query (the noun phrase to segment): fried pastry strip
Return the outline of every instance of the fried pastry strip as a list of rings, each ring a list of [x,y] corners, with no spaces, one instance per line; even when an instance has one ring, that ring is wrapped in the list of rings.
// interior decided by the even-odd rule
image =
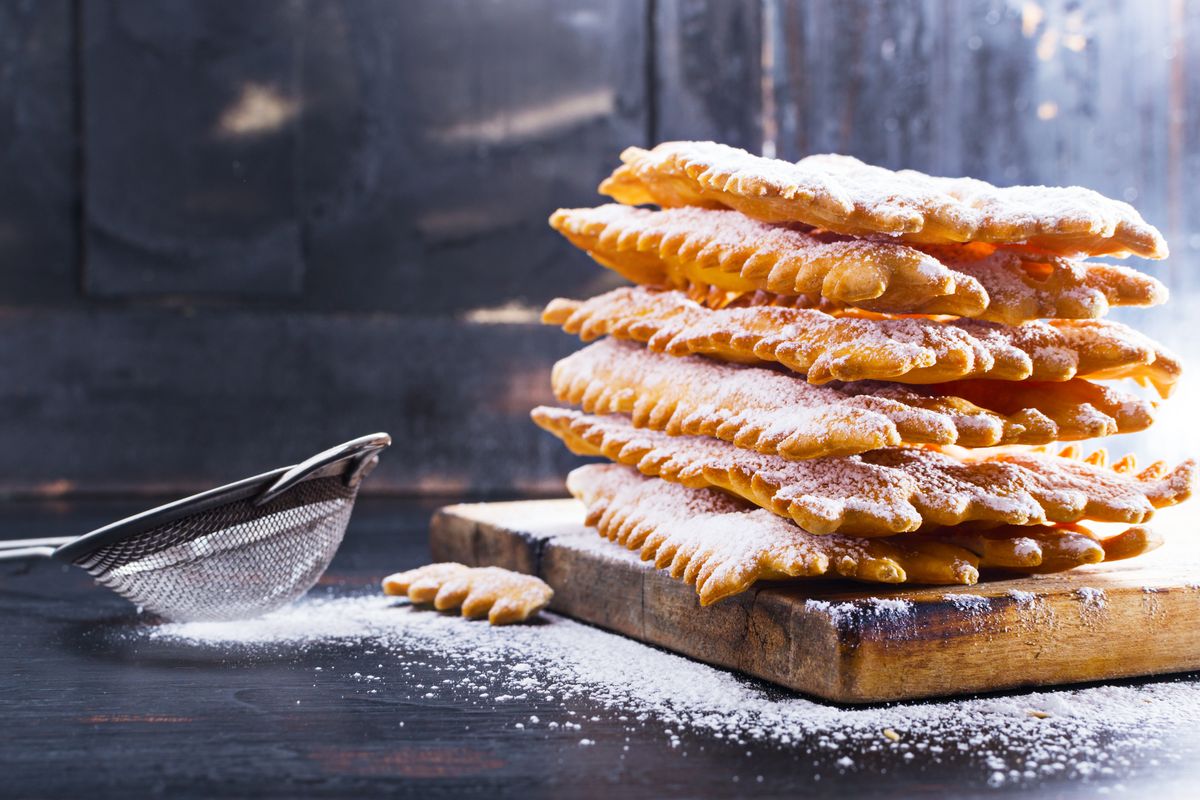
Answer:
[[[1007,525],[981,530],[968,525],[931,532],[928,537],[969,550],[977,556],[981,568],[1027,573],[1044,573],[1064,571],[1081,565],[1132,558],[1157,548],[1163,543],[1161,537],[1146,526],[1134,526],[1114,536],[1102,539],[1080,524],[1058,526],[1023,526]]]
[[[681,208],[656,211],[612,204],[590,209],[561,209],[550,217],[550,225],[602,264],[636,283],[680,290],[697,284],[716,287],[729,293],[762,291],[785,295],[806,295],[877,311],[941,313],[975,317],[984,311],[989,297],[977,280],[947,268],[932,256],[908,246],[889,242],[843,240],[758,222],[733,211],[696,208]]]
[[[928,247],[921,250],[893,242],[853,239],[758,222],[733,211],[687,207],[658,211],[611,204],[591,209],[561,209],[549,218],[553,227],[602,264],[638,284],[687,290],[695,297],[708,295],[724,306],[732,297],[757,292],[810,298],[807,304],[824,303],[890,313],[955,315],[1011,324],[1042,318],[1099,318],[1113,305],[1148,306],[1166,301],[1167,289],[1156,279],[1130,268],[1001,250],[985,245]]]
[[[631,146],[620,155],[624,164],[600,185],[600,192],[628,205],[655,203],[663,207],[696,206],[732,208],[760,221],[801,223],[856,237],[886,234],[902,242],[933,244],[972,242],[1027,246],[1044,252],[1068,255],[1137,255],[1153,258],[1166,258],[1167,245],[1160,233],[1127,204],[1079,187],[1021,186],[1002,188],[975,179],[934,177],[910,170],[895,172],[840,155],[813,155],[794,163],[751,155],[743,150],[711,142],[665,142],[649,151]]]
[[[993,444],[1048,444],[1054,441],[1079,440],[1144,430],[1154,422],[1155,403],[1108,386],[1077,378],[1062,382],[967,380],[917,387],[905,387],[895,384],[877,392],[885,396],[908,390],[922,393],[920,402],[923,408],[937,408],[944,402],[973,404],[998,414],[1025,429],[1010,436],[1006,430],[1004,440]],[[988,442],[974,441],[961,437],[957,444],[964,446],[987,446]]]
[[[924,251],[936,257],[949,268],[977,280],[985,289],[989,298],[987,308],[981,313],[973,316],[984,320],[1014,325],[1037,319],[1096,319],[1104,316],[1112,306],[1148,307],[1166,302],[1169,293],[1166,287],[1153,277],[1134,269],[1097,262],[1081,261],[997,248],[979,244],[922,247]],[[945,304],[933,301],[919,312],[934,314],[954,314]]]
[[[873,382],[816,386],[781,370],[720,362],[695,356],[671,357],[648,350],[632,342],[606,338],[556,363],[551,380],[557,398],[593,414],[628,413],[636,427],[647,427],[674,435],[708,435],[757,452],[798,459],[851,454],[902,444],[957,444],[965,446],[991,446],[1001,444],[1045,444],[1058,440],[1080,439],[1145,429],[1153,420],[1150,402],[1078,379],[1060,384],[963,382],[974,402],[956,394],[957,383],[928,388]],[[976,384],[990,384],[990,389],[977,388]]]
[[[567,477],[568,490],[587,507],[586,524],[597,529],[601,536],[641,555],[642,559],[695,587],[703,606],[747,590],[757,581],[836,576],[877,583],[975,584],[981,570],[1031,574],[1063,571],[1087,564],[1132,557],[1156,548],[1162,541],[1146,527],[1137,526],[1109,539],[1098,539],[1084,527],[1005,526],[987,531],[948,529],[932,535],[904,535],[881,539],[864,539],[835,534],[818,536],[741,499],[715,489],[690,489],[643,476],[621,465],[588,465],[575,470]]]
[[[588,340],[607,335],[646,343],[650,349],[676,356],[698,354],[744,363],[778,362],[819,385],[830,381],[885,380],[921,384],[966,379],[1064,381],[1077,377],[1100,379],[1130,378],[1153,385],[1163,397],[1170,393],[1182,370],[1177,359],[1145,336],[1119,323],[1095,320],[1033,322],[1020,326],[1005,326],[974,320],[938,321],[922,318],[887,319],[835,316],[813,309],[766,307],[708,309],[677,291],[654,291],[639,287],[623,287],[584,301],[556,299],[543,311],[542,320]]]
[[[690,489],[642,476],[632,469],[616,465],[591,465],[576,469],[568,476],[567,487],[587,508],[586,524],[595,527],[602,536],[640,554],[643,559],[696,587],[702,606],[744,591],[757,581],[826,575],[882,583],[974,584],[978,579],[977,558],[967,549],[918,537],[895,537],[891,539],[861,539],[835,534],[816,536],[789,521],[715,489]]]
[[[1106,468],[1095,458],[1083,460],[1020,449],[1002,449],[975,456],[960,448],[890,448],[849,456],[792,461],[741,449],[720,440],[694,436],[670,436],[661,432],[636,428],[622,416],[591,416],[565,409],[538,407],[531,413],[535,423],[559,437],[576,455],[604,456],[648,474],[693,488],[712,487],[732,492],[817,534],[842,533],[868,537],[885,536],[976,521],[1020,525],[1072,522],[1084,519],[1135,524],[1147,520],[1156,508],[1174,505],[1190,496],[1196,464],[1189,459],[1170,471],[1160,462],[1137,474]]]
[[[455,562],[442,562],[428,565],[389,576],[383,580],[382,587],[386,595],[407,596],[412,603],[433,604],[436,609],[445,610],[461,606],[462,616],[470,618],[487,617],[491,624],[500,625],[523,621],[534,615],[549,603],[553,595],[552,589],[539,578],[495,567],[472,568]]]

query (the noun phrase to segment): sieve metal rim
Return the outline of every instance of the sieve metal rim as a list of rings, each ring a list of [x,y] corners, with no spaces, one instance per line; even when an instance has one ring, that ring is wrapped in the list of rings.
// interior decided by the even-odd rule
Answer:
[[[191,515],[227,504],[257,496],[256,503],[269,501],[301,483],[320,478],[342,475],[349,486],[357,483],[374,467],[378,452],[390,446],[391,440],[387,433],[375,433],[355,439],[321,452],[293,466],[279,468],[171,502],[109,524],[76,538],[55,548],[49,555],[57,560],[73,564],[98,549]]]

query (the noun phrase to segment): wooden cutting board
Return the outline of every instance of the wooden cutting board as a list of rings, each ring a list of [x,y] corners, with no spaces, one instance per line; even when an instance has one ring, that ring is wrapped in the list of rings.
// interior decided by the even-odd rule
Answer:
[[[435,560],[499,566],[543,577],[555,590],[552,610],[721,667],[731,668],[820,698],[847,703],[877,702],[1200,670],[1200,553],[1194,532],[1175,524],[1166,546],[1140,559],[1081,568],[1071,573],[983,582],[973,587],[889,588],[835,580],[766,584],[702,609],[692,587],[670,578],[582,525],[584,507],[572,499],[446,506],[432,520],[431,549]]]

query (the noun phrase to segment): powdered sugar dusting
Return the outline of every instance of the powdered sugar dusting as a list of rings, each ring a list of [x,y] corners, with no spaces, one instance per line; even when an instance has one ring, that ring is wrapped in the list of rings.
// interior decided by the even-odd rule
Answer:
[[[902,566],[907,554],[889,545],[836,535],[815,536],[779,516],[712,489],[690,489],[641,476],[631,468],[614,465],[588,465],[571,472],[567,481],[570,491],[584,502],[601,535],[669,569],[671,574],[695,584],[702,602],[706,604],[743,591],[760,579],[815,576],[830,573],[897,583],[905,577]]]
[[[1103,589],[1088,587],[1082,587],[1075,590],[1074,594],[1079,600],[1081,604],[1081,613],[1086,617],[1093,617],[1105,610],[1107,603],[1107,596]]]
[[[1018,243],[1033,239],[1048,248],[1063,252],[1132,253],[1165,257],[1166,241],[1131,206],[1079,187],[997,187],[976,179],[935,177],[911,170],[893,171],[866,164],[852,157],[832,154],[811,155],[795,163],[752,155],[744,150],[712,142],[683,141],[662,143],[649,151],[631,147],[621,155],[626,167],[652,190],[657,181],[689,182],[698,199],[711,197],[770,221],[795,220],[854,235],[884,233],[902,236],[935,227],[954,230],[954,234],[937,240]]]
[[[764,453],[778,452],[792,459],[863,451],[904,442],[949,444],[961,441],[971,445],[1003,443],[1005,436],[1021,437],[1023,444],[1041,439],[1047,442],[1078,427],[1080,414],[1090,414],[1089,424],[1117,430],[1120,423],[1101,409],[1112,410],[1127,397],[1104,387],[1086,385],[1086,399],[1070,402],[1009,386],[1004,388],[1012,413],[997,413],[958,397],[943,397],[924,387],[868,381],[817,386],[777,368],[725,363],[699,356],[674,357],[653,352],[632,342],[607,337],[557,362],[551,375],[556,396],[564,402],[581,404],[588,413],[631,413],[635,424],[677,434],[714,436]],[[1146,417],[1146,404],[1141,404],[1137,420]]]
[[[760,222],[735,211],[694,207],[687,207],[653,210],[612,203],[593,208],[570,209],[566,213],[574,228],[593,228],[598,224],[620,232],[635,230],[638,236],[658,242],[667,242],[672,252],[699,250],[680,241],[702,233],[707,248],[705,257],[720,260],[713,251],[752,251],[788,253],[807,260],[818,259],[841,260],[853,258],[868,266],[887,254],[898,253],[924,265],[932,272],[945,275],[948,271],[933,258],[914,248],[893,242],[823,237],[792,228]]]
[[[981,318],[1014,325],[1037,318],[1098,318],[1108,312],[1110,305],[1153,305],[1166,301],[1167,290],[1158,280],[1137,270],[1119,266],[1049,257],[1032,257],[1011,251],[997,250],[979,258],[971,258],[969,248],[934,248],[929,250],[950,268],[975,278],[987,291],[990,301]],[[1045,274],[1034,274],[1034,268],[1044,270]]]
[[[960,610],[970,614],[976,614],[984,612],[988,609],[990,602],[988,598],[979,595],[967,594],[950,593],[943,596],[943,600],[953,605]]]
[[[499,628],[391,603],[375,596],[308,601],[250,622],[167,624],[138,635],[180,646],[259,649],[308,648],[323,642],[350,642],[372,652],[370,674],[360,678],[361,692],[398,702],[430,702],[446,697],[488,708],[533,697],[551,705],[584,698],[606,717],[661,729],[665,740],[686,749],[688,741],[760,742],[805,753],[829,773],[870,767],[872,753],[924,751],[933,763],[973,764],[981,782],[1019,784],[1060,777],[1088,780],[1124,778],[1134,773],[1134,762],[1167,763],[1184,758],[1200,714],[1200,689],[1191,684],[1170,682],[1016,694],[1012,696],[862,708],[837,708],[785,692],[548,613],[541,625]],[[525,729],[539,729],[572,742],[593,738],[587,726],[600,717],[570,714],[557,720],[539,709],[538,716],[522,717]],[[413,665],[436,663],[446,677],[435,685],[415,685],[408,675]],[[881,606],[879,613],[902,613],[904,609]]]
[[[670,436],[661,432],[634,428],[627,419],[617,416],[594,417],[566,409],[535,408],[534,419],[545,428],[566,439],[580,452],[606,455],[650,475],[693,485],[703,482],[738,494],[819,534],[840,531],[862,535],[880,535],[917,530],[923,523],[951,525],[970,520],[986,520],[1021,525],[1074,521],[1106,509],[1110,519],[1118,510],[1131,522],[1139,522],[1153,512],[1154,503],[1169,505],[1182,494],[1172,488],[1179,476],[1147,481],[1079,461],[1036,453],[985,455],[914,448],[889,448],[858,455],[794,461],[744,450],[720,440],[696,436]],[[1180,476],[1189,477],[1195,465],[1187,463],[1176,469]],[[720,475],[754,477],[752,482]]]
[[[1063,320],[1008,326],[977,320],[942,321],[922,318],[877,318],[859,315],[833,315],[814,309],[762,306],[709,309],[678,291],[654,291],[639,287],[623,287],[584,301],[555,300],[547,307],[542,319],[589,340],[607,334],[644,342],[652,349],[673,355],[704,354],[745,361],[774,361],[805,375],[813,383],[875,379],[925,383],[980,377],[1008,380],[1067,380],[1077,375],[1102,374],[1108,378],[1145,377],[1163,390],[1179,379],[1173,358],[1127,326],[1102,320]]]
[[[913,625],[913,605],[911,601],[901,599],[873,597],[859,600],[838,602],[808,599],[804,602],[807,610],[825,615],[836,625],[854,626],[867,619],[876,624],[883,624],[895,629]]]

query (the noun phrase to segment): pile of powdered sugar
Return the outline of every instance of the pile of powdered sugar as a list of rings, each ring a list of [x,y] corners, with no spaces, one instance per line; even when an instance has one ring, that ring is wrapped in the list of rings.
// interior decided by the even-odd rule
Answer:
[[[884,754],[905,761],[917,754],[936,764],[949,759],[977,765],[981,780],[997,786],[1055,777],[1123,779],[1134,774],[1136,764],[1156,766],[1190,757],[1189,742],[1200,718],[1200,685],[1175,681],[1026,693],[1009,696],[857,708],[838,707],[807,699],[556,615],[546,615],[543,624],[497,628],[373,596],[309,600],[253,621],[165,624],[138,634],[177,646],[236,648],[306,648],[318,642],[351,642],[371,653],[372,675],[358,675],[366,692],[430,699],[456,698],[491,707],[529,699],[552,704],[582,698],[618,719],[659,726],[676,746],[681,734],[741,743],[759,742],[810,754],[839,772],[866,768],[861,762]],[[406,677],[406,666],[435,660],[448,677],[433,685],[414,685]],[[591,744],[583,716],[561,726],[532,717],[520,727],[558,728]]]

